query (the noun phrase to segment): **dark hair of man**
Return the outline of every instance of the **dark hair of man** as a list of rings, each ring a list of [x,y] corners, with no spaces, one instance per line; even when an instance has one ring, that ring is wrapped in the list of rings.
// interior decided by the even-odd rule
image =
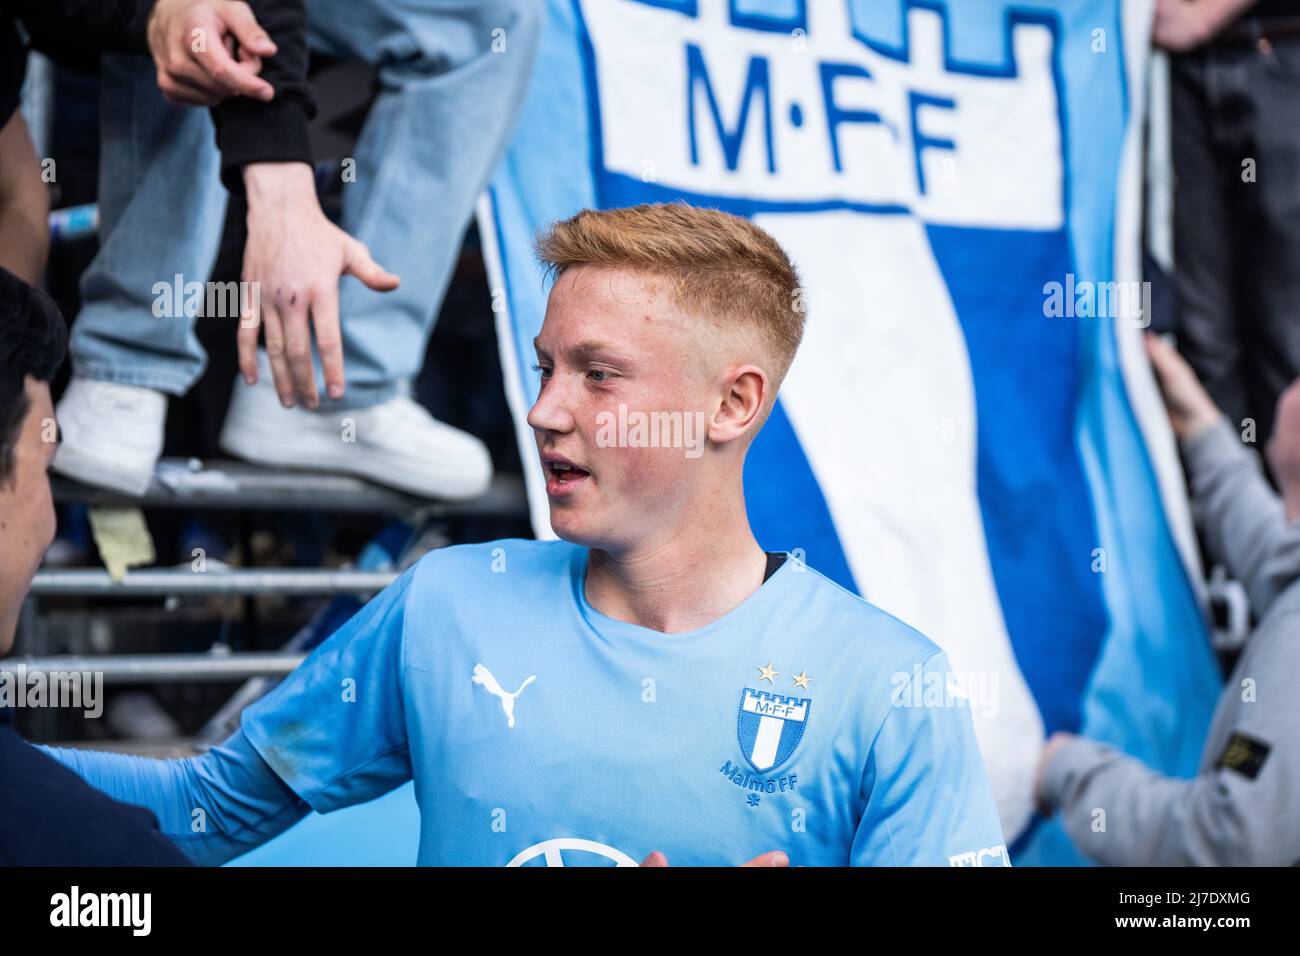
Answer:
[[[62,362],[68,345],[66,324],[57,306],[47,294],[30,286],[0,267],[0,486],[7,485],[12,478],[14,449],[30,406],[25,390],[25,378],[30,375],[38,381],[49,382]]]

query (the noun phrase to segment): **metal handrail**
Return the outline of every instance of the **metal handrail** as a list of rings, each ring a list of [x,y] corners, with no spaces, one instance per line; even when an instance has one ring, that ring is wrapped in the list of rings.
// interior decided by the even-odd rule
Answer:
[[[0,659],[0,671],[8,671],[23,681],[28,673],[63,674],[82,673],[101,674],[104,684],[143,683],[159,683],[173,681],[200,682],[233,682],[268,676],[281,677],[293,671],[305,658],[306,654],[277,652],[243,652],[216,654],[104,655],[67,655]]]
[[[388,586],[398,575],[392,571],[324,570],[302,569],[255,569],[194,571],[187,567],[178,568],[131,570],[120,580],[113,580],[107,571],[100,569],[49,569],[37,571],[29,593],[43,597],[136,597],[277,594],[291,596],[312,596],[339,594],[373,594]]]

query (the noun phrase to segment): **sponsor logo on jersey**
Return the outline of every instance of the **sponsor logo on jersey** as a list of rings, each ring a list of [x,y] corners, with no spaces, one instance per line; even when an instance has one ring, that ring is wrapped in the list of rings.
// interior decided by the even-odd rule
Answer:
[[[949,856],[950,867],[974,867],[995,866],[1010,867],[1009,856],[1005,845],[995,846]]]
[[[507,863],[507,867],[520,867],[531,864],[538,860],[546,867],[564,867],[567,859],[580,865],[586,865],[596,860],[604,861],[618,867],[637,867],[636,861],[618,849],[592,840],[565,837],[547,840],[533,845],[518,853]]]
[[[483,687],[486,692],[499,699],[502,709],[507,721],[507,727],[513,729],[516,722],[514,712],[516,700],[525,689],[536,680],[536,675],[531,675],[525,678],[518,688],[512,693],[504,690],[490,670],[481,663],[475,663],[471,678],[472,683]]]

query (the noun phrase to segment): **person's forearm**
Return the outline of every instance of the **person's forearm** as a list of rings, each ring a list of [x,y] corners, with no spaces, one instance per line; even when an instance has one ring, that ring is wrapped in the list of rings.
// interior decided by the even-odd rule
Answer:
[[[48,207],[31,201],[7,202],[0,197],[0,266],[22,279],[30,285],[40,286],[48,255]]]
[[[1293,849],[1270,836],[1283,803],[1270,807],[1270,796],[1257,788],[1248,807],[1239,791],[1234,795],[1223,770],[1189,779],[1168,777],[1106,745],[1080,738],[1065,743],[1046,770],[1043,802],[1059,810],[1064,827],[1077,849],[1100,864],[1126,866],[1291,865]]]
[[[0,131],[0,266],[32,285],[39,285],[47,260],[49,244],[49,206],[47,189],[40,175],[41,169],[21,113],[15,113]]]
[[[86,750],[41,747],[47,754],[67,766],[93,786],[118,801],[148,808],[158,818],[160,829],[196,864],[215,865],[228,861],[264,843],[301,819],[310,809],[277,777],[239,730],[219,747],[194,758],[164,760]]]
[[[1242,445],[1230,422],[1224,417],[1214,427],[1202,430],[1181,444],[1192,493],[1192,508],[1197,526],[1204,535],[1210,556],[1223,562],[1231,575],[1241,581],[1248,590],[1256,617],[1261,618],[1281,589],[1293,579],[1300,556],[1300,532],[1289,529],[1282,504],[1263,475],[1258,458]],[[1290,558],[1279,563],[1278,556]],[[1280,578],[1275,571],[1285,571]]]
[[[248,164],[242,168],[241,174],[250,210],[265,208],[278,203],[318,202],[313,171],[310,165],[299,162],[277,162],[267,161]]]
[[[313,169],[310,165],[300,162],[267,162],[248,163],[240,171],[240,178],[246,199],[246,226],[249,236],[256,236],[269,225],[283,223],[290,215],[305,209],[320,210]]]

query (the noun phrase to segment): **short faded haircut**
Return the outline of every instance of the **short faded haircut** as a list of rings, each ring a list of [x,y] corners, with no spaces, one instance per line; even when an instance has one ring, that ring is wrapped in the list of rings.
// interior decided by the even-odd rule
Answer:
[[[714,209],[701,208],[678,202],[669,204],[647,204],[607,210],[586,210],[552,225],[536,242],[537,256],[556,280],[569,268],[587,265],[626,269],[669,280],[673,304],[722,328],[757,331],[777,367],[768,369],[776,393],[792,362],[804,332],[804,297],[797,271],[777,241],[750,220]]]

